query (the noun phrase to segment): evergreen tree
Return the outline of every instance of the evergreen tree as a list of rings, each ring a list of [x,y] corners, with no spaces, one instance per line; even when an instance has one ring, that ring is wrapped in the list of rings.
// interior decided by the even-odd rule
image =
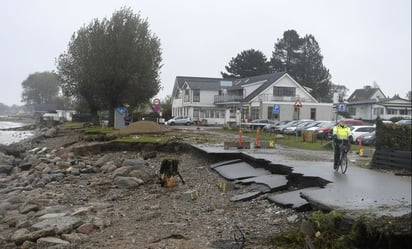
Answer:
[[[283,38],[278,40],[275,46],[275,50],[272,52],[271,65],[274,71],[285,71],[301,85],[311,89],[311,95],[320,101],[331,101],[332,95],[331,90],[332,84],[330,80],[331,78],[329,71],[323,64],[323,57],[321,54],[320,48],[313,35],[307,35],[301,39],[295,30],[289,30],[284,32]]]
[[[236,57],[233,57],[229,63],[225,68],[228,73],[221,72],[222,78],[241,78],[254,76],[271,73],[270,66],[265,55],[260,51],[252,49],[240,52]]]
[[[302,41],[299,36],[295,30],[289,30],[284,32],[282,39],[278,39],[275,45],[275,49],[272,53],[271,64],[273,70],[279,72],[286,72],[293,77],[295,75],[296,75],[299,68],[298,62],[301,60],[301,47]]]

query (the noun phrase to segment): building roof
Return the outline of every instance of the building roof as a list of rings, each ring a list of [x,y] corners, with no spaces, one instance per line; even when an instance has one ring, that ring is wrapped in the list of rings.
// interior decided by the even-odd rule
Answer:
[[[250,94],[247,96],[245,96],[244,101],[247,102],[251,100],[261,93],[262,91],[266,89],[273,83],[279,79],[284,75],[287,73],[285,72],[275,72],[275,73],[257,76],[246,78],[240,79],[238,83],[235,82],[236,85],[243,85],[255,83],[264,81],[265,82]]]
[[[368,100],[374,98],[375,95],[379,92],[381,93],[384,98],[385,98],[385,96],[381,90],[379,89],[381,88],[375,88],[368,86],[363,87],[365,88],[360,89],[356,89],[352,94],[347,100],[349,102],[354,102]]]

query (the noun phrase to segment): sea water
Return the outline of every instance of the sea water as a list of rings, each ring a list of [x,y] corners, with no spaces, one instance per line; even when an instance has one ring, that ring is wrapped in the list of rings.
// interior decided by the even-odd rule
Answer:
[[[28,124],[26,123],[17,122],[9,121],[0,121],[0,144],[4,144],[6,145],[17,142],[30,137],[34,135],[34,132],[29,130],[25,131],[17,130],[7,130],[7,129],[23,127],[24,126]]]

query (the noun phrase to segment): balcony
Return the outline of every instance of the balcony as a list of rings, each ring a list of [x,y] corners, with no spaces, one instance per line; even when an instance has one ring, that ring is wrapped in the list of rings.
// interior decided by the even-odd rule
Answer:
[[[215,95],[214,97],[214,101],[215,105],[217,103],[234,102],[240,102],[244,99],[243,98],[242,96],[234,95]]]

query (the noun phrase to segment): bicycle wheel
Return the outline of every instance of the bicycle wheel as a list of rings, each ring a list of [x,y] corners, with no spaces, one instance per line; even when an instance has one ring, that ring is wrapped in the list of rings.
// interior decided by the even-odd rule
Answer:
[[[340,164],[341,172],[344,174],[346,172],[348,164],[348,160],[347,153],[345,153],[343,152],[341,157]]]

